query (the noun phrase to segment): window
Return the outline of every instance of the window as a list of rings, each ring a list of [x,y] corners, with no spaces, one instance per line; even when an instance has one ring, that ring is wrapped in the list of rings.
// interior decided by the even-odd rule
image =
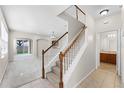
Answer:
[[[1,22],[0,25],[0,58],[4,58],[5,54],[7,54],[8,50],[8,34],[6,30],[5,26],[3,22]]]
[[[8,34],[2,21],[1,24],[1,39],[6,42],[8,42]]]
[[[17,41],[16,39],[16,44],[17,54],[30,54],[31,52],[31,40],[25,39],[18,39]]]

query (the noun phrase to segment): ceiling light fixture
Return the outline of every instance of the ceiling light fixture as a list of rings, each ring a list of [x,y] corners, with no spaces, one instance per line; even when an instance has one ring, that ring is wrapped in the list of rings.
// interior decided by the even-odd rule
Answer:
[[[52,33],[51,31],[49,35],[50,39],[55,39],[56,37],[54,31]]]
[[[101,11],[100,14],[102,16],[104,16],[108,14],[109,10],[107,9],[105,9]]]

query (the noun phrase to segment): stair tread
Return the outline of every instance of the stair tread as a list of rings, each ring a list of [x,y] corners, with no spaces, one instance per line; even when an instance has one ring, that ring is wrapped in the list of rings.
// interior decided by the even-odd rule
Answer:
[[[63,70],[64,72],[62,73],[66,73],[66,72],[72,64],[74,61],[74,60],[76,57],[82,45],[82,40],[81,39],[83,38],[79,38],[83,35],[81,34],[82,35],[78,38],[77,39],[74,43],[74,44],[70,49],[69,47],[69,51],[66,51],[68,52],[64,55],[63,64]],[[46,77],[51,84],[56,87],[59,87],[60,77],[60,61],[59,58],[56,62],[55,60],[55,66],[51,66],[52,70],[51,68],[51,71],[46,74]],[[85,25],[84,26],[85,28]]]
[[[57,66],[54,66],[53,69],[61,69]]]
[[[56,61],[56,66],[59,67],[60,67],[60,63],[59,62],[61,61]]]
[[[47,78],[50,82],[51,83],[56,87],[58,87],[59,83],[59,78],[56,74],[52,72],[48,72],[46,76],[47,76]]]
[[[58,76],[59,76],[59,74],[60,68],[58,66],[54,66],[52,69],[54,73]]]

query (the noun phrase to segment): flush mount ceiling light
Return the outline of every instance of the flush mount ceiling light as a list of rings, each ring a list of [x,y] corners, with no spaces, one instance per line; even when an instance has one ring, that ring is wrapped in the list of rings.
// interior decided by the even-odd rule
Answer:
[[[105,9],[101,11],[100,14],[102,16],[104,16],[108,14],[109,10],[107,9]]]

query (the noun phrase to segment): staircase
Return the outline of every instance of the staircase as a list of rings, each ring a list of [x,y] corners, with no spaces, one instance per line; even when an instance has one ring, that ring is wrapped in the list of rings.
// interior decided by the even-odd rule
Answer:
[[[79,32],[73,43],[73,46],[71,43],[70,47],[71,46],[68,50],[65,51],[67,51],[65,55],[65,58],[63,62],[64,62],[63,66],[64,70],[63,70],[65,75],[66,71],[68,71],[69,67],[73,64],[72,63],[76,56],[80,48],[82,43],[84,40],[83,38],[82,40],[83,36],[81,36],[85,34],[84,33],[86,27],[83,27],[83,28],[80,33]],[[51,71],[47,73],[46,74],[46,78],[52,83],[54,87],[58,88],[59,87],[60,77],[60,68],[61,64],[60,66],[60,60],[58,60],[54,63],[56,63],[56,65],[51,67]]]
[[[54,87],[59,87],[59,84],[58,86],[59,82],[60,74],[59,76],[60,72],[59,73],[60,69],[59,61],[56,61],[56,66],[54,66],[52,67],[52,71],[47,73],[46,76],[47,79],[52,83]]]
[[[47,80],[48,78],[48,81],[52,83],[54,87],[59,88],[57,87],[62,88],[64,87],[64,79],[63,81],[64,76],[71,66],[73,64],[74,60],[78,53],[80,48],[81,48],[83,43],[84,43],[85,37],[84,38],[86,26],[84,24],[83,26],[79,32],[77,33],[73,39],[64,50],[62,50],[58,56],[58,61],[57,59],[54,63],[56,64],[52,66],[51,67],[51,71],[49,71],[45,74],[44,60],[44,56],[46,52],[50,49],[58,42],[66,35],[69,33],[67,32],[63,35],[55,42],[47,49],[44,51],[43,49],[42,52],[42,78],[45,79],[45,76]],[[77,7],[76,5],[76,9],[80,9]],[[76,15],[78,15],[77,13]],[[78,18],[77,16],[76,18]]]

